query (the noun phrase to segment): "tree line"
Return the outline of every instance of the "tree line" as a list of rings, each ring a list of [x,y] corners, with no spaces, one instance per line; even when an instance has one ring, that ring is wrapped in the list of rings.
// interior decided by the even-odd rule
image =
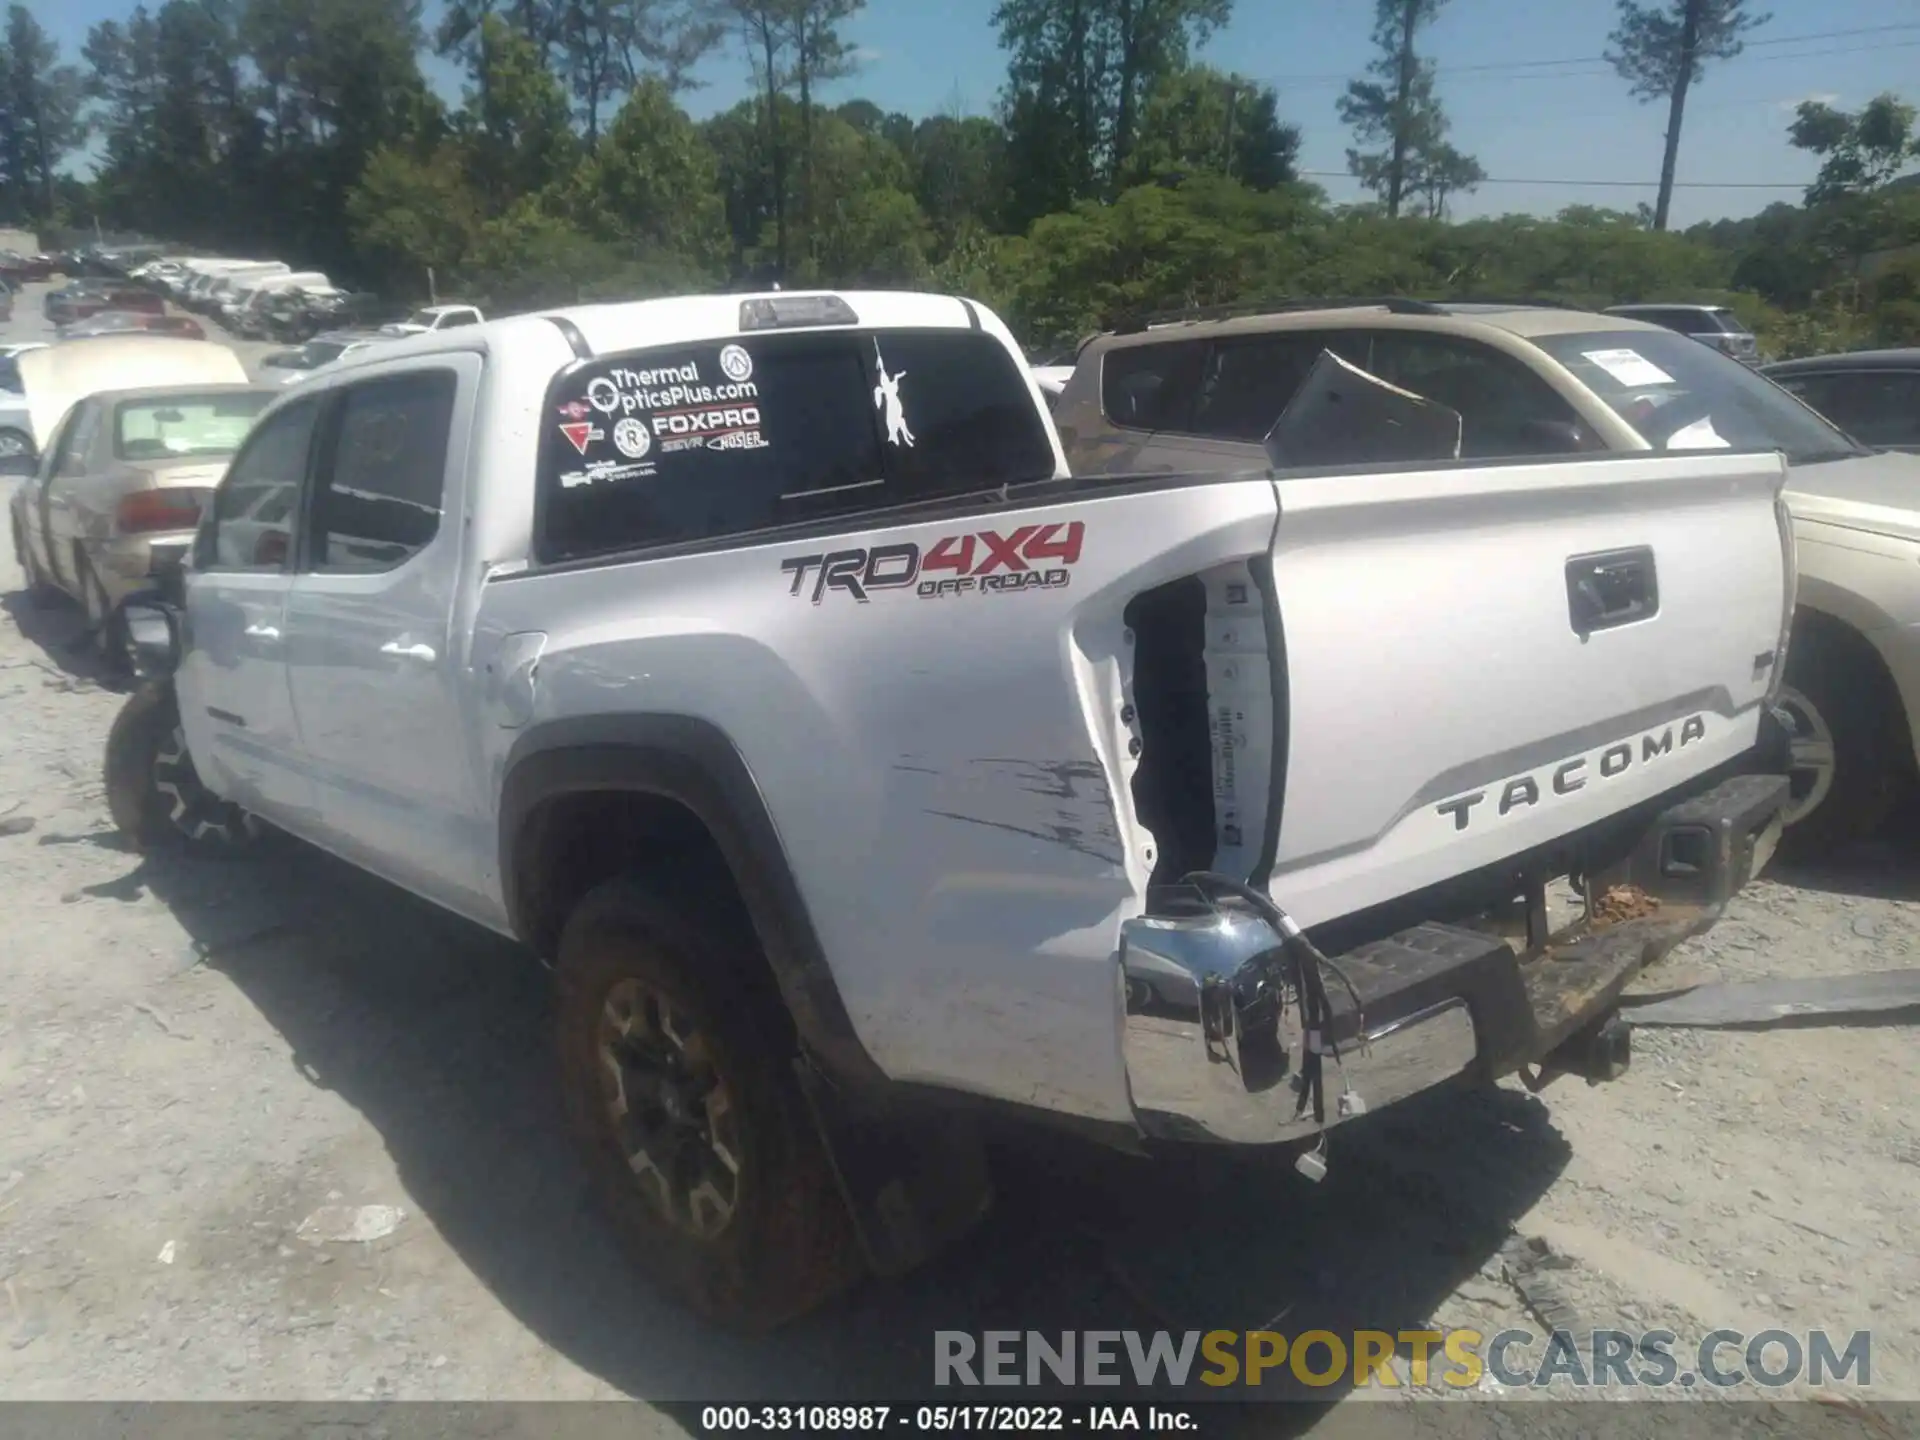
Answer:
[[[1897,182],[1919,152],[1913,108],[1887,95],[1854,112],[1802,104],[1787,138],[1822,161],[1803,203],[1674,233],[1667,224],[1687,97],[1714,65],[1733,59],[1770,19],[1743,0],[1619,0],[1606,57],[1639,99],[1667,107],[1656,203],[1630,213],[1574,205],[1550,219],[1522,215],[1452,224],[1450,203],[1487,176],[1452,140],[1428,38],[1450,0],[1375,0],[1372,60],[1335,103],[1366,204],[1336,205],[1298,174],[1301,130],[1284,121],[1275,87],[1195,58],[1231,16],[1233,0],[998,0],[991,19],[1008,65],[994,114],[909,116],[822,95],[861,67],[846,30],[867,0],[450,0],[429,32],[418,0],[161,0],[90,28],[77,60],[65,60],[24,5],[9,8],[0,58],[0,219],[131,231],[231,251],[274,255],[401,298],[436,290],[505,308],[731,283],[941,285],[994,303],[1034,345],[1056,344],[1139,311],[1299,295],[1529,295],[1587,304],[1656,298],[1729,299],[1784,351],[1843,341],[1920,339],[1920,268],[1897,252],[1920,243],[1920,193]],[[752,80],[749,99],[701,121],[685,108],[709,55],[741,54]],[[457,103],[439,96],[421,69],[429,53],[455,63],[464,79]],[[85,183],[64,168],[89,143],[98,165]]]

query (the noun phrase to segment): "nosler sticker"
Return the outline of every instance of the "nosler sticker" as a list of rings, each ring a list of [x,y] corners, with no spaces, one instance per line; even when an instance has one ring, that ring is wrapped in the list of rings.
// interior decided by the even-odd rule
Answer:
[[[907,372],[903,371],[890,375],[887,369],[876,338],[874,342],[877,382],[874,392],[875,407],[883,413],[886,423],[888,444],[897,446],[903,443],[911,449],[916,441],[906,421],[904,406],[899,387]]]

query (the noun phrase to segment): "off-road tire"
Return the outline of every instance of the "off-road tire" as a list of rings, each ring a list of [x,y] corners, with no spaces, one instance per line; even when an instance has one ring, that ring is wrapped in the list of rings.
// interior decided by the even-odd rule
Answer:
[[[123,837],[138,852],[176,851],[208,858],[232,858],[253,852],[264,836],[264,829],[249,813],[211,793],[199,779],[187,750],[171,681],[159,680],[144,684],[129,697],[110,729],[105,752],[105,789],[110,816]]]
[[[574,908],[558,945],[558,1047],[565,1101],[602,1205],[637,1262],[653,1281],[701,1316],[732,1330],[758,1334],[798,1317],[855,1283],[865,1271],[853,1226],[793,1070],[795,1042],[784,1017],[750,976],[763,962],[746,927],[714,924],[690,887],[614,880],[595,888]],[[697,1236],[672,1221],[628,1154],[627,1087],[601,1050],[621,997],[637,988],[668,1003],[725,1091],[728,1149],[737,1151],[731,1217],[715,1235]]]
[[[1902,792],[1906,768],[1900,761],[1904,716],[1897,694],[1871,646],[1853,632],[1833,624],[1818,624],[1796,633],[1790,651],[1781,706],[1791,714],[1809,708],[1832,739],[1833,767],[1825,798],[1786,828],[1781,843],[1782,856],[1797,861],[1817,860],[1848,844],[1872,837],[1883,825]]]

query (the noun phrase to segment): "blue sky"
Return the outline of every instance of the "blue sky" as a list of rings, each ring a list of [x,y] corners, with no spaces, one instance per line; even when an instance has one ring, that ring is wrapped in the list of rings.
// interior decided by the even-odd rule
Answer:
[[[1571,202],[1630,206],[1653,197],[1660,161],[1665,106],[1639,104],[1599,57],[1613,20],[1612,0],[1450,0],[1424,44],[1440,68],[1440,93],[1453,119],[1453,140],[1496,180],[1534,182],[1489,184],[1456,205],[1459,216],[1513,211],[1551,212]],[[1773,18],[1742,57],[1713,69],[1691,95],[1672,219],[1677,224],[1756,211],[1776,199],[1796,200],[1815,165],[1785,142],[1786,125],[1798,100],[1818,97],[1849,108],[1886,89],[1920,100],[1920,5],[1911,0],[1772,0]],[[1203,58],[1276,85],[1284,117],[1303,128],[1302,166],[1337,199],[1358,198],[1344,172],[1347,137],[1333,103],[1370,57],[1371,4],[1363,0],[1238,0],[1234,21],[1206,46]],[[860,97],[916,116],[940,111],[989,112],[1002,82],[1005,65],[990,22],[994,0],[871,0],[846,31],[864,60],[857,75],[829,89],[829,99]],[[687,103],[697,115],[725,108],[747,94],[747,60],[737,40],[708,60]],[[72,59],[89,24],[128,13],[129,0],[49,0],[35,9]],[[457,95],[458,78],[436,63],[429,67],[437,84]],[[1635,187],[1580,185],[1575,181],[1631,181]]]

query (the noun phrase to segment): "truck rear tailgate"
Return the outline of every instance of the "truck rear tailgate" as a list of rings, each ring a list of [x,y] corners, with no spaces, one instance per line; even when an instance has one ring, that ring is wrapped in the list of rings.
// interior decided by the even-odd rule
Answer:
[[[1791,554],[1777,503],[1786,472],[1779,455],[1689,453],[1408,472],[1282,478],[1273,571],[1285,652],[1287,741],[1272,894],[1304,925],[1336,918],[1543,845],[1680,785],[1751,748],[1777,667],[1792,596]]]

